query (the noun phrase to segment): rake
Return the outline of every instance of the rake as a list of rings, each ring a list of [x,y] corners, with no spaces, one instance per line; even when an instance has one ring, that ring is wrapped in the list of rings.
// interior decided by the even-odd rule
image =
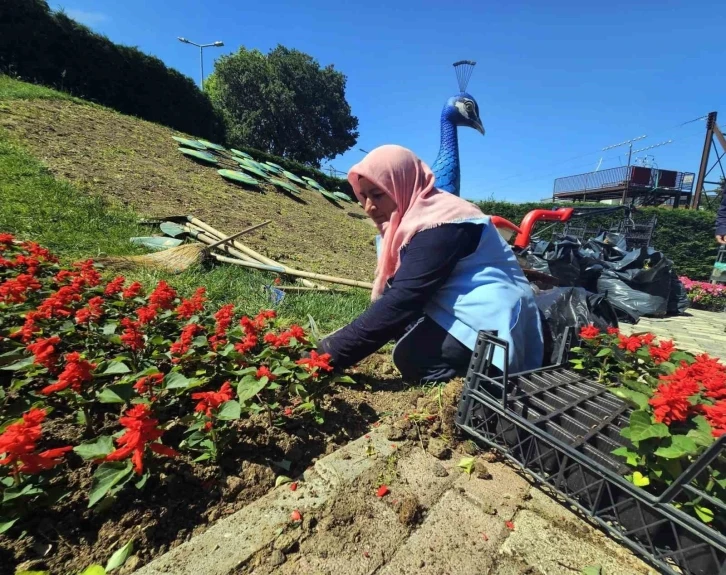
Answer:
[[[191,243],[154,253],[135,256],[115,256],[97,259],[98,263],[117,270],[131,269],[139,267],[149,267],[175,273],[179,273],[210,258],[212,249],[220,247],[238,237],[271,223],[271,219],[266,221],[249,227],[225,238],[207,243]],[[279,272],[281,268],[256,262],[245,262],[250,267]]]

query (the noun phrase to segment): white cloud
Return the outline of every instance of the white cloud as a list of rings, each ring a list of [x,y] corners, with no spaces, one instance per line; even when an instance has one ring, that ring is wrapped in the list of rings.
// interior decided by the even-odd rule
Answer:
[[[109,18],[105,13],[87,11],[76,9],[64,9],[66,15],[71,18],[88,26],[93,26],[109,20]]]

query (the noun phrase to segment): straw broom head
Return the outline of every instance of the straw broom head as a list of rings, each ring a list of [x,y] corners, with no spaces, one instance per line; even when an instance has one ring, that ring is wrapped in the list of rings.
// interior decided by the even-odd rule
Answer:
[[[96,259],[95,261],[107,267],[118,270],[127,270],[142,267],[153,268],[175,273],[181,272],[196,264],[202,263],[207,258],[207,246],[200,243],[191,243],[153,253],[136,256],[116,256]]]

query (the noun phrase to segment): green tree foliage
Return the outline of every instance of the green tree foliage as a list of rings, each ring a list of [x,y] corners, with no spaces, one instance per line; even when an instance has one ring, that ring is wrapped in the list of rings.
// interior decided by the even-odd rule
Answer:
[[[191,79],[168,67],[159,59],[148,55],[135,48],[116,44],[70,18],[62,12],[53,12],[45,0],[1,0],[0,5],[0,71],[36,83],[52,87],[138,117],[172,127],[181,131],[214,140],[223,139],[222,123],[208,98],[199,90]]]
[[[685,275],[692,279],[705,280],[709,278],[716,258],[717,245],[714,239],[715,215],[713,211],[660,208],[639,208],[634,217],[635,221],[647,221],[656,215],[657,221],[651,245],[662,252],[673,261],[675,270],[678,275]],[[483,201],[476,204],[487,214],[500,216],[518,225],[530,210],[552,207],[541,203],[526,203],[518,204],[494,201]],[[606,230],[619,219],[623,214],[587,219],[587,228],[594,228],[601,226]],[[553,233],[562,231],[562,224],[548,229],[542,235],[542,239],[550,239]],[[550,223],[541,221],[535,228],[535,233],[546,228]],[[598,207],[608,207],[601,204],[593,204]]]
[[[227,130],[227,139],[231,146],[248,146],[300,162],[319,166],[321,159],[334,157],[356,144],[358,119],[351,114],[351,109],[345,97],[346,76],[330,65],[323,67],[313,58],[305,53],[279,45],[266,55],[258,51],[242,48],[235,54],[218,58],[214,72],[205,84],[210,97],[224,118]]]

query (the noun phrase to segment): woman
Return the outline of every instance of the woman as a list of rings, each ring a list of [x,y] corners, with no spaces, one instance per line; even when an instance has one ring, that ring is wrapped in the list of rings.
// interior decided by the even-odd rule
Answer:
[[[494,358],[495,365],[501,369],[507,360],[510,373],[538,368],[542,364],[543,344],[541,324],[532,291],[513,253],[486,216],[473,204],[436,188],[431,169],[409,150],[396,145],[385,145],[375,149],[349,171],[348,179],[358,199],[379,230],[382,238],[372,297],[374,303],[353,322],[320,342],[320,350],[331,355],[333,365],[343,368],[353,365],[393,339],[398,340],[393,352],[393,361],[405,380],[420,382],[446,381],[466,372],[479,330],[495,330],[499,337],[509,342],[509,358],[500,351]]]

